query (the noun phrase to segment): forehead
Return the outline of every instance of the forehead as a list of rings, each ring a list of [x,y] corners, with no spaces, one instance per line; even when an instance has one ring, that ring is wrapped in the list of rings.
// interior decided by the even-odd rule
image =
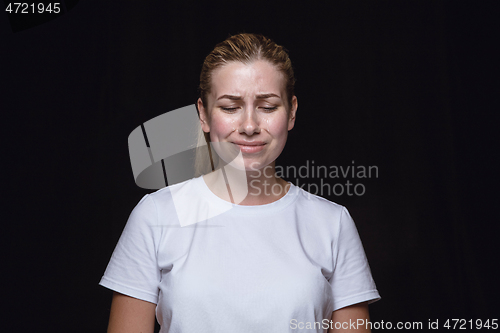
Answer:
[[[212,75],[212,95],[215,97],[226,94],[241,95],[248,95],[266,93],[273,93],[283,97],[284,87],[284,78],[281,72],[274,66],[267,61],[262,60],[258,60],[247,64],[240,62],[231,62],[215,70]]]

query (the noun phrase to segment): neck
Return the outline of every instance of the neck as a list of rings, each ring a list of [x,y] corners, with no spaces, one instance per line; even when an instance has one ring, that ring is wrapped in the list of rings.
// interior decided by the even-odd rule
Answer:
[[[250,171],[246,170],[240,170],[229,165],[225,165],[224,168],[219,168],[215,171],[209,174],[203,176],[206,183],[212,192],[224,200],[241,205],[261,205],[271,203],[278,200],[286,194],[290,186],[286,181],[280,178],[275,176],[275,164],[274,162],[264,168]]]

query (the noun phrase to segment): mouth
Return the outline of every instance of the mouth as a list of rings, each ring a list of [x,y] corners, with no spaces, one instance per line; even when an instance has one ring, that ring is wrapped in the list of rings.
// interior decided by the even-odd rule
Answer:
[[[261,142],[233,142],[233,144],[238,145],[242,153],[250,154],[251,153],[255,153],[259,152],[263,150],[266,144],[267,143]]]

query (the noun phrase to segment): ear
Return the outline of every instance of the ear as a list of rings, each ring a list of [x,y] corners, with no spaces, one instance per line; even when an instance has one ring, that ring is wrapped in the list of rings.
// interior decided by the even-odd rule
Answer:
[[[204,106],[202,101],[200,97],[197,101],[197,105],[199,113],[200,120],[200,124],[203,131],[206,133],[210,132],[210,127],[208,121],[208,113]]]
[[[292,99],[292,103],[289,115],[288,126],[288,130],[290,131],[294,126],[296,117],[296,113],[298,106],[298,104],[296,96],[293,96]]]

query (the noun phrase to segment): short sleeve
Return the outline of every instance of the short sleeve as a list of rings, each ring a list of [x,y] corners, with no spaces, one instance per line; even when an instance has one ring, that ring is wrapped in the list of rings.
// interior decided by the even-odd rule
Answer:
[[[371,303],[380,299],[380,296],[376,288],[361,241],[353,220],[345,207],[343,207],[338,226],[337,240],[333,245],[333,251],[334,269],[333,274],[329,282],[332,288],[334,301],[333,310],[334,311],[347,306],[367,301]]]
[[[130,214],[129,218],[110,260],[103,276],[99,284],[110,289],[120,293],[156,304],[158,301],[158,287],[161,277],[161,273],[157,263],[157,253],[158,235],[154,233],[159,228],[155,228],[158,219],[156,206],[152,197],[148,194],[143,197]]]

